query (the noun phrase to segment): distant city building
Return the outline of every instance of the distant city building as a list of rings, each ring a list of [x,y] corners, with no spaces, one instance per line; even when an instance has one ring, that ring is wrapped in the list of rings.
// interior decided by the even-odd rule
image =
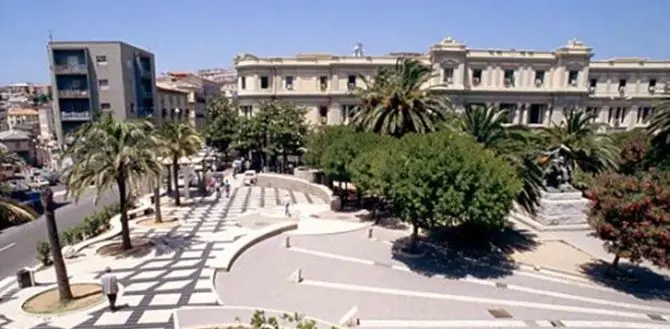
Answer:
[[[27,163],[32,165],[37,164],[35,142],[33,136],[28,132],[21,130],[12,129],[8,130],[0,131],[0,143],[2,143],[8,151],[16,153],[24,159]]]
[[[66,141],[66,136],[84,124],[102,115],[111,115],[117,119],[138,118],[146,118],[155,116],[155,62],[153,53],[119,41],[88,41],[66,42],[57,41],[48,43],[48,54],[53,90],[53,109],[55,133],[59,144],[63,145]]]
[[[192,111],[189,105],[189,92],[184,91],[174,88],[170,85],[158,82],[157,85],[157,120],[154,120],[159,124],[165,122],[188,121],[192,126],[196,127],[196,113]]]
[[[19,124],[39,124],[39,111],[35,109],[29,108],[15,108],[7,110],[7,121],[9,129],[13,129]]]
[[[189,116],[193,116],[196,130],[201,130],[204,126],[206,106],[207,102],[220,94],[220,84],[192,73],[173,72],[169,72],[161,75],[157,80],[162,87],[182,91],[187,93]]]
[[[346,124],[358,102],[352,91],[363,86],[360,76],[371,78],[378,67],[393,67],[399,57],[413,57],[432,68],[434,74],[425,87],[431,87],[431,92],[448,96],[457,110],[462,111],[470,105],[483,105],[494,106],[507,111],[506,121],[510,124],[521,124],[533,127],[547,127],[564,121],[563,108],[580,108],[595,115],[596,122],[604,124],[614,131],[646,126],[653,112],[655,103],[667,97],[670,90],[670,60],[651,60],[643,58],[617,58],[602,60],[593,60],[593,50],[575,39],[553,51],[545,51],[510,49],[471,49],[451,38],[446,38],[431,47],[427,53],[396,53],[385,56],[372,56],[365,54],[361,44],[355,44],[353,56],[322,54],[299,54],[294,57],[258,57],[252,54],[243,54],[235,58],[235,67],[238,75],[237,88],[238,100],[244,113],[253,113],[261,102],[276,99],[291,101],[308,108],[307,119],[314,124]]]
[[[211,80],[220,84],[220,90],[225,96],[232,97],[235,93],[237,89],[237,73],[235,69],[213,68],[215,69],[205,69],[197,71],[197,74],[202,77]]]

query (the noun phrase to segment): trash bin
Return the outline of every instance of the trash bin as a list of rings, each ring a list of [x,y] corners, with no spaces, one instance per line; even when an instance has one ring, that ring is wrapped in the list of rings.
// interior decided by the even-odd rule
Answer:
[[[30,287],[34,286],[33,277],[31,271],[30,271],[26,269],[22,269],[18,271],[17,271],[16,275],[18,287],[21,289]]]

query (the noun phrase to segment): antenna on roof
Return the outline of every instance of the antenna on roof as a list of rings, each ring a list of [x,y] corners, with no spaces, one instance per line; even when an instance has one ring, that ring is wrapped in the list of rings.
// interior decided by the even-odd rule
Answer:
[[[53,42],[54,41],[53,38],[53,29],[49,29],[48,32],[48,34],[49,42]]]

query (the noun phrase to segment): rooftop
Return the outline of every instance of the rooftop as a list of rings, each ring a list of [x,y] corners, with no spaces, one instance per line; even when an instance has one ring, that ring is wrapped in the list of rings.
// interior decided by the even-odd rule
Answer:
[[[0,140],[28,140],[31,138],[29,134],[23,131],[19,130],[9,129],[11,130],[0,131]]]

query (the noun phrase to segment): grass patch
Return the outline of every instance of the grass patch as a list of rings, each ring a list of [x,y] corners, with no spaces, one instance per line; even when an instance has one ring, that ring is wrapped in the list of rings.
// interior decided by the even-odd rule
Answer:
[[[59,299],[58,287],[40,293],[30,298],[22,305],[22,309],[28,313],[37,314],[61,314],[85,309],[101,303],[104,299],[101,290],[101,285],[90,283],[79,283],[70,285],[74,298],[70,301],[62,304]]]

